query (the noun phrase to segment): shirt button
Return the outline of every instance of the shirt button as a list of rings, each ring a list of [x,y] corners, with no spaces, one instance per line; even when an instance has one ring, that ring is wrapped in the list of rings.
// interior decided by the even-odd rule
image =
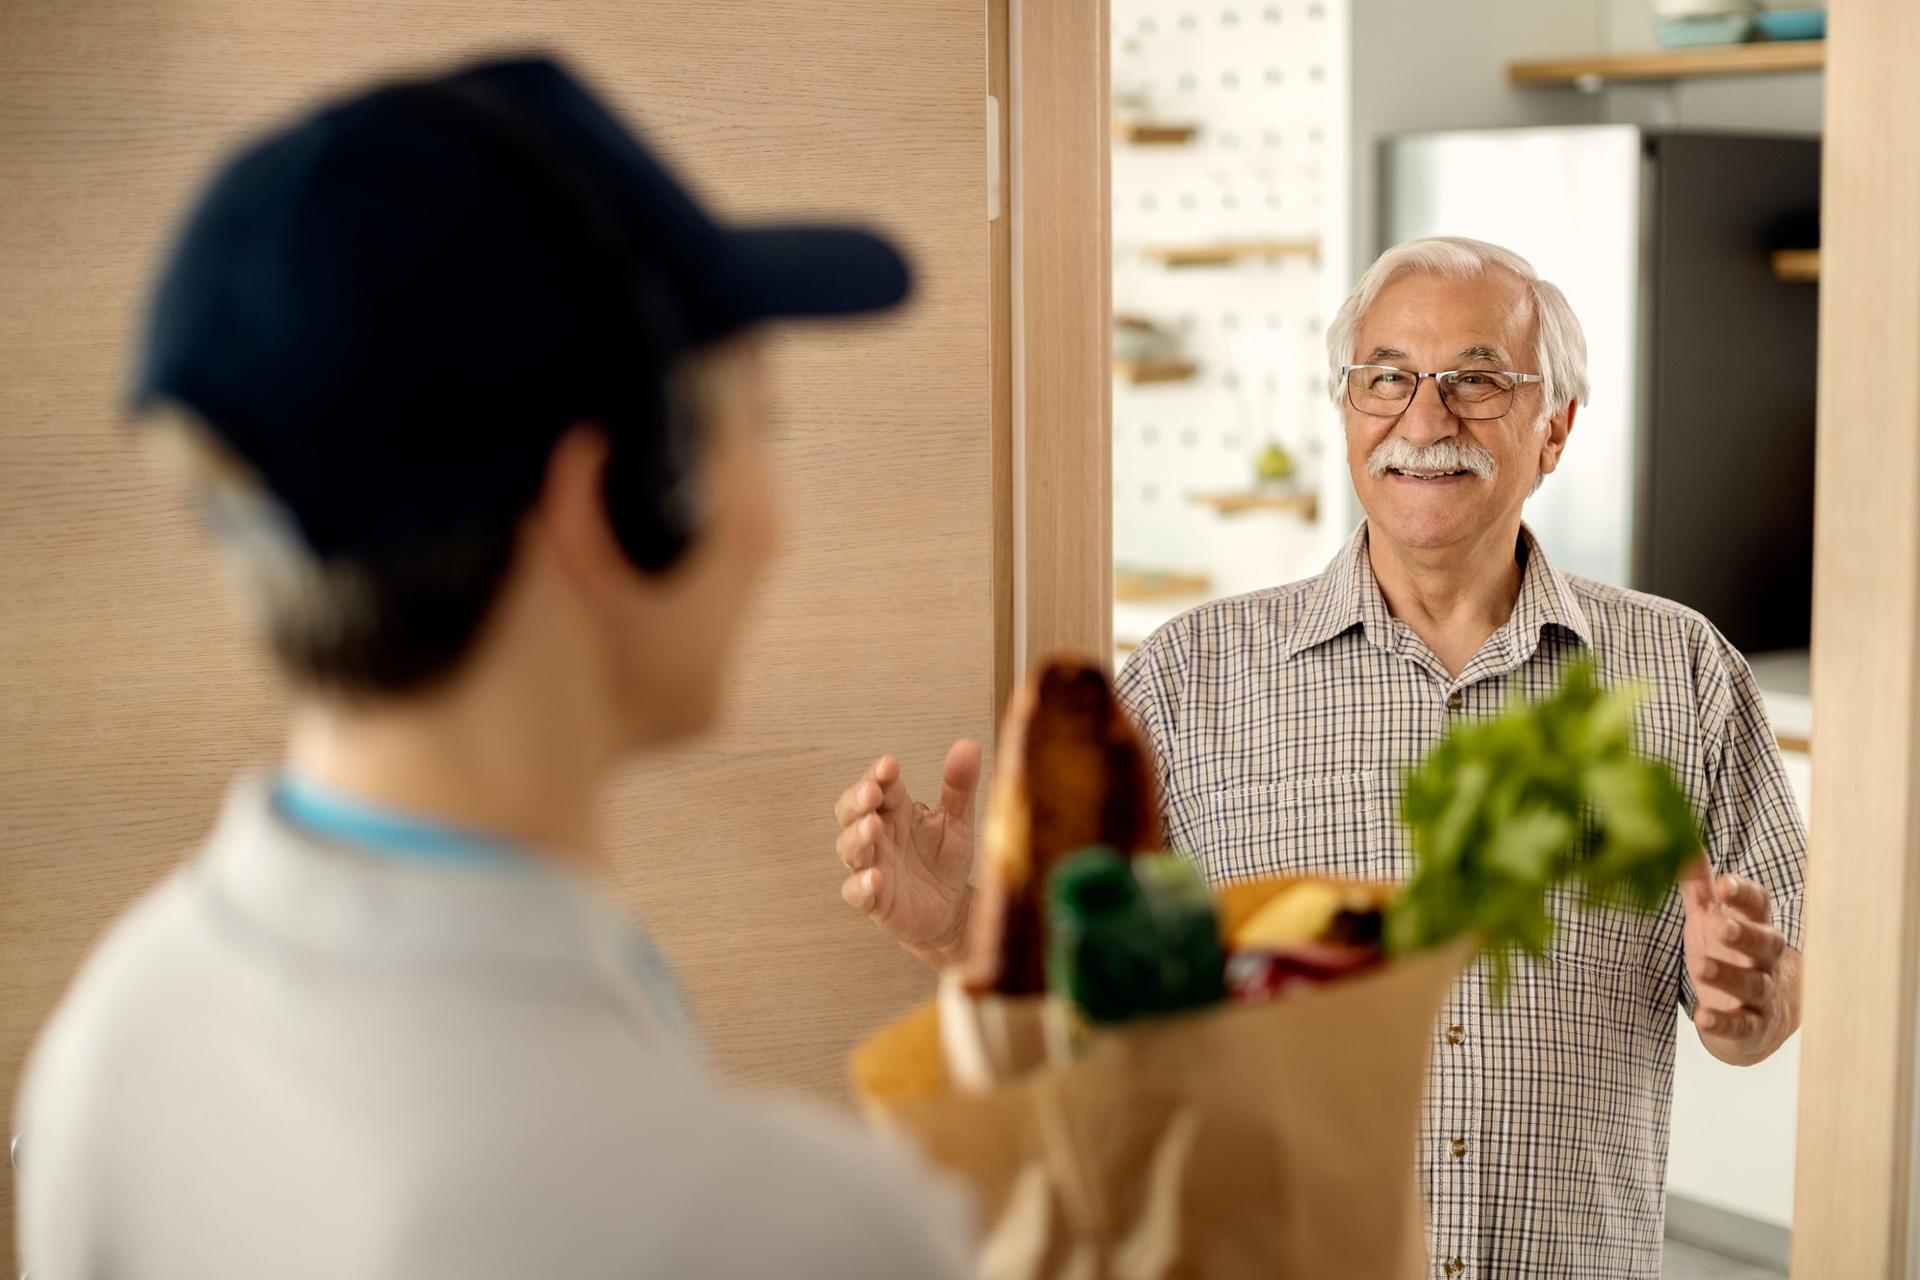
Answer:
[[[1462,1138],[1455,1138],[1451,1144],[1451,1152],[1454,1158],[1461,1159],[1466,1156],[1468,1149],[1468,1142]]]
[[[1458,1046],[1464,1043],[1465,1038],[1465,1032],[1463,1027],[1456,1025],[1448,1027],[1445,1033],[1446,1042],[1453,1046]]]
[[[1445,1262],[1443,1269],[1446,1276],[1451,1277],[1457,1277],[1465,1271],[1465,1263],[1460,1259],[1456,1257]]]
[[[1456,712],[1461,710],[1465,702],[1462,694],[1457,691],[1447,697],[1446,704],[1447,710]]]

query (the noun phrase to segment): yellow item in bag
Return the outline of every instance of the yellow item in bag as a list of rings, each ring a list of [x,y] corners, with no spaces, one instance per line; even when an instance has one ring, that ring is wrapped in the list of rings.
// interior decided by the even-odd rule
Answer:
[[[1319,882],[1304,882],[1278,894],[1233,933],[1230,945],[1239,950],[1272,950],[1314,942],[1323,935],[1346,904],[1346,896],[1337,886]]]

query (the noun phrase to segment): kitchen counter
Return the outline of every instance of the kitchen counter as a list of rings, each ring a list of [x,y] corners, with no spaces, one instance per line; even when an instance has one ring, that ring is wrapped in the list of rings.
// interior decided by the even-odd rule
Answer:
[[[1750,655],[1749,662],[1762,693],[1772,725],[1784,750],[1806,752],[1811,741],[1812,729],[1812,712],[1810,694],[1810,658],[1807,650]]]

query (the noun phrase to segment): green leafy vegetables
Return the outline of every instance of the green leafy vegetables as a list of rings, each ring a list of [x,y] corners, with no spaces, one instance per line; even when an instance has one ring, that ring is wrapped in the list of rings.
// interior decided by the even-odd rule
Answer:
[[[1493,959],[1492,991],[1497,1000],[1505,991],[1515,953],[1543,956],[1554,934],[1548,890],[1572,881],[1586,906],[1624,905],[1645,911],[1657,908],[1702,845],[1689,803],[1668,766],[1634,752],[1633,713],[1644,694],[1634,686],[1603,690],[1590,660],[1572,663],[1557,690],[1537,703],[1514,694],[1497,718],[1457,724],[1406,779],[1400,815],[1411,835],[1416,871],[1390,909],[1386,931],[1387,949],[1400,954],[1475,933]]]

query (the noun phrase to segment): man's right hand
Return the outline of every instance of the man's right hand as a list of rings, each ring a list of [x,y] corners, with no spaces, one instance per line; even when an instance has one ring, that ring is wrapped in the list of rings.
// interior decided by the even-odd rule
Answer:
[[[834,813],[840,829],[835,849],[850,873],[842,884],[843,900],[869,917],[910,952],[937,969],[960,960],[965,949],[971,896],[969,881],[974,851],[973,802],[981,768],[980,744],[963,739],[952,746],[945,761],[939,806],[931,808],[915,801],[907,791],[896,758],[882,756],[837,802]]]

